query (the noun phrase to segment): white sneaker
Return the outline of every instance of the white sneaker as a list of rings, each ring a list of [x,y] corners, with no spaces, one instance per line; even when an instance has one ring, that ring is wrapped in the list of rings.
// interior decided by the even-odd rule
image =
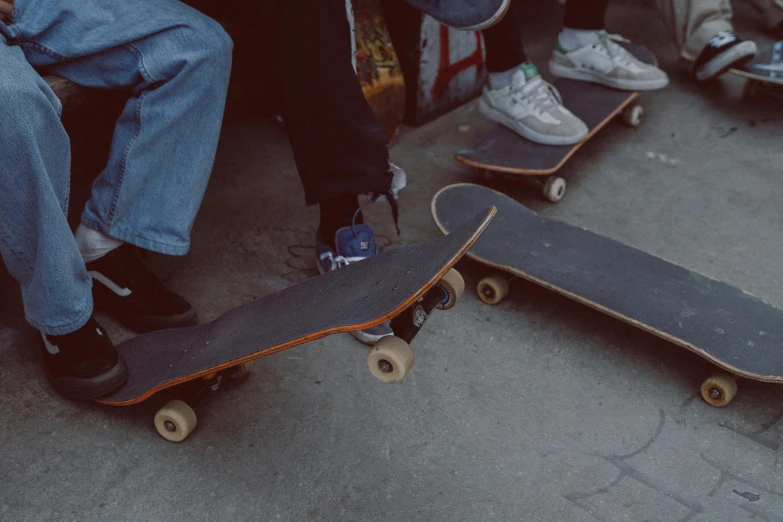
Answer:
[[[571,51],[564,49],[558,40],[554,53],[549,63],[550,70],[553,75],[566,78],[603,84],[618,89],[636,91],[663,89],[669,82],[668,76],[656,66],[643,63],[615,41],[622,39],[599,30],[599,42]]]
[[[524,64],[513,74],[510,86],[492,90],[489,85],[485,85],[479,104],[479,111],[487,117],[506,126],[520,135],[534,142],[550,145],[570,145],[581,141],[588,135],[588,128],[582,121],[562,105],[562,101],[555,87],[543,80],[535,66],[531,64]]]

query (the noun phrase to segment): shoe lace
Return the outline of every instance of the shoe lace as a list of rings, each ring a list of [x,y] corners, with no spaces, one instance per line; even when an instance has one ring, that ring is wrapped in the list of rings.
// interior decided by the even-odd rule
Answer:
[[[594,47],[604,49],[614,65],[624,67],[633,64],[638,64],[638,60],[633,55],[617,42],[624,42],[628,44],[629,40],[617,34],[611,34],[603,30],[599,32],[599,43],[594,45]]]
[[[329,272],[336,269],[362,260],[366,258],[360,257],[348,257],[340,255],[336,256],[331,252],[325,252],[320,255],[319,259],[322,261],[329,260],[330,262],[330,267]]]
[[[546,109],[562,104],[562,100],[559,91],[552,85],[544,80],[539,76],[532,81],[522,84],[512,85],[512,89],[511,96],[514,101],[525,106],[535,114],[540,116],[544,113]]]

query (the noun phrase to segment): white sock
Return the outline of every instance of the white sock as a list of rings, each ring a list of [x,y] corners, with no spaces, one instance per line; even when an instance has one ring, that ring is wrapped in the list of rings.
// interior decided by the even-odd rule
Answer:
[[[596,30],[584,30],[567,28],[563,28],[558,37],[561,48],[562,47],[567,51],[573,51],[580,48],[597,43],[601,40],[599,37],[600,31]]]
[[[514,75],[520,68],[524,68],[526,64],[531,64],[527,61],[523,63],[505,71],[497,72],[488,72],[488,79],[491,89],[498,89],[506,87],[512,84],[512,80]]]
[[[123,242],[80,224],[75,234],[75,239],[78,247],[83,258],[86,263],[99,259],[111,251],[121,246]]]

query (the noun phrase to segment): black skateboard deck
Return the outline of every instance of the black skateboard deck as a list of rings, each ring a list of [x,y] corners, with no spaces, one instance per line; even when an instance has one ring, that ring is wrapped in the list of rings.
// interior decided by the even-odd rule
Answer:
[[[386,382],[398,382],[414,362],[409,344],[434,308],[446,309],[453,305],[464,287],[461,277],[452,268],[472,245],[496,213],[492,207],[481,210],[448,236],[421,244],[403,246],[268,295],[241,306],[206,324],[142,334],[119,344],[116,348],[128,365],[129,377],[123,387],[96,401],[106,405],[123,406],[138,403],[167,388],[201,378],[210,386],[250,361],[332,334],[366,329],[390,320],[396,337],[383,337],[368,354],[368,365],[375,376]],[[161,435],[177,441],[189,425],[196,423],[192,409],[180,405],[184,410],[166,413],[169,427],[156,424]],[[166,428],[173,437],[167,437]]]
[[[783,41],[777,41],[771,48],[759,53],[750,61],[745,63],[742,67],[730,69],[730,73],[745,77],[756,82],[769,83],[773,83],[783,85]]]
[[[540,285],[670,341],[694,352],[734,375],[767,382],[783,382],[783,311],[740,289],[697,273],[666,260],[579,227],[540,216],[509,197],[485,187],[468,184],[447,186],[434,196],[431,208],[436,224],[445,233],[454,230],[479,208],[494,204],[498,209],[498,216],[467,255],[472,259]],[[728,375],[716,375],[706,380],[702,387],[702,396],[713,406],[726,406],[736,392],[736,381]],[[479,283],[479,295],[485,302],[498,303],[508,290],[507,279],[494,275]]]
[[[552,83],[560,92],[565,106],[586,123],[589,129],[588,137],[578,144],[558,146],[540,144],[527,140],[499,123],[469,148],[460,150],[456,155],[456,159],[463,163],[486,171],[533,176],[546,176],[556,172],[590,139],[616,116],[621,113],[625,122],[634,127],[641,123],[643,112],[641,105],[634,103],[640,92],[618,90],[592,83],[559,78]],[[562,179],[554,177],[544,183],[544,197],[554,202],[562,198],[565,191],[565,184]],[[657,61],[651,51],[640,45],[624,44],[626,48],[642,61],[653,64]]]

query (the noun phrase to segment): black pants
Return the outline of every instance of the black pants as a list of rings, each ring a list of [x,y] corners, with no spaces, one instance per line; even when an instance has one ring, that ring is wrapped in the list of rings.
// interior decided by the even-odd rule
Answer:
[[[347,19],[345,0],[282,0],[276,5],[279,23],[276,50],[282,102],[282,112],[308,205],[317,204],[334,197],[366,192],[387,193],[391,184],[388,161],[387,136],[368,105],[352,65],[350,26]]]
[[[520,0],[512,0],[508,12],[499,23],[483,32],[487,55],[486,64],[488,72],[500,72],[508,70],[528,60],[523,47],[521,29],[519,21],[520,14],[519,4]],[[564,27],[575,29],[594,30],[604,29],[604,16],[609,0],[567,0],[565,10]]]

